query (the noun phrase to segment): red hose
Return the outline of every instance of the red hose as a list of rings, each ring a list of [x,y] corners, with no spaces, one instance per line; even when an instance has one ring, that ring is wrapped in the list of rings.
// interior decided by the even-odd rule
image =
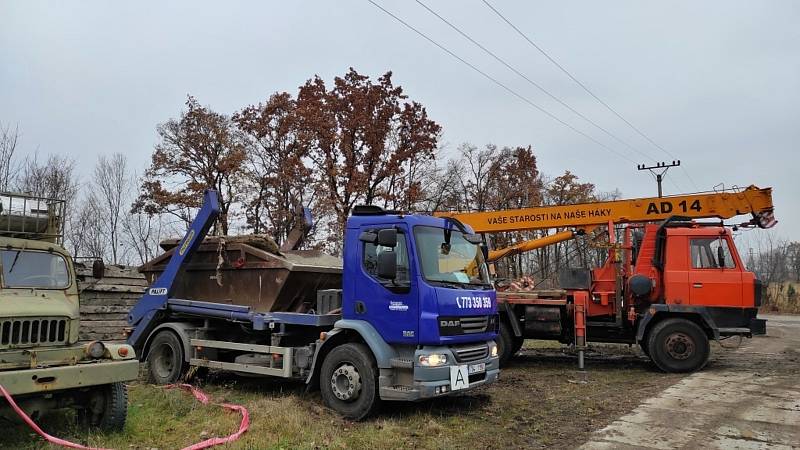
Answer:
[[[93,447],[88,447],[61,439],[50,435],[43,431],[18,405],[4,386],[0,385],[0,391],[12,408],[28,426],[47,441],[51,443],[64,447],[87,450],[109,450]]]
[[[235,441],[249,428],[249,413],[247,409],[240,405],[228,404],[224,403],[218,405],[226,409],[239,412],[242,417],[238,431],[226,437],[221,438],[217,437],[211,438],[184,448],[181,450],[199,450]],[[188,391],[199,401],[204,404],[209,404],[209,398],[204,392],[188,384],[174,384],[165,386],[168,388],[177,387]]]
[[[0,386],[0,392],[20,418],[33,430],[43,438],[50,443],[64,447],[85,450],[111,450],[107,449],[94,447],[89,447],[78,444],[55,437],[46,433],[20,408],[11,395],[1,384]],[[226,437],[214,437],[186,447],[181,450],[200,450],[212,447],[218,445],[235,441],[249,428],[249,413],[247,409],[241,405],[225,404],[218,404],[223,408],[234,411],[238,411],[242,417],[238,431]],[[169,388],[177,387],[190,392],[197,400],[204,404],[208,404],[210,401],[209,397],[202,391],[188,384],[175,384],[165,386]]]

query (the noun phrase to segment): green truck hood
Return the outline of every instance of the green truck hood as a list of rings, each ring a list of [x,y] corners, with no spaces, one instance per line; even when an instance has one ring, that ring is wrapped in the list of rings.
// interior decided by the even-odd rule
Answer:
[[[3,289],[0,293],[0,318],[45,317],[66,317],[70,319],[79,319],[79,308],[69,300],[63,291],[55,290],[33,290],[27,289],[23,291],[19,290]]]

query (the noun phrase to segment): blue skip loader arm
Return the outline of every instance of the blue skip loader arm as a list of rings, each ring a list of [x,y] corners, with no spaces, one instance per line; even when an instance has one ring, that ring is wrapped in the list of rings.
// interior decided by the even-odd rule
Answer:
[[[199,246],[219,215],[219,206],[218,193],[213,190],[206,190],[203,205],[195,218],[186,234],[178,244],[164,271],[154,283],[150,286],[132,309],[128,317],[128,323],[134,327],[132,334],[128,337],[128,343],[138,349],[142,345],[153,325],[154,320],[158,312],[165,309],[172,290],[175,279],[179,274],[185,261],[187,261]]]

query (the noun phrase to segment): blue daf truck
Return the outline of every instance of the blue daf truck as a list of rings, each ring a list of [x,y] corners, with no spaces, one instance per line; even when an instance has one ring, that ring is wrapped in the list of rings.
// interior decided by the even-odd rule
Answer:
[[[498,323],[495,294],[485,264],[485,250],[476,234],[456,220],[389,212],[374,206],[357,206],[347,221],[341,260],[299,251],[244,245],[218,238],[204,239],[219,212],[216,192],[207,190],[204,204],[185,236],[151,265],[150,286],[129,314],[129,342],[147,365],[150,381],[161,384],[177,382],[191,366],[229,371],[250,376],[270,376],[303,380],[311,388],[319,388],[324,402],[347,419],[360,420],[375,412],[383,401],[417,401],[461,392],[497,381],[499,366],[495,340]]]

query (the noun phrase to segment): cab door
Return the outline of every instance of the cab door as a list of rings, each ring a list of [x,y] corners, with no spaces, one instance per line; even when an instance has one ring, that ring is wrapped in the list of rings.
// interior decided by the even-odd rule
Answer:
[[[723,235],[716,237],[689,237],[690,250],[689,255],[691,259],[689,269],[689,279],[690,303],[695,306],[742,307],[742,270],[731,252],[731,245],[727,236]]]
[[[355,271],[354,296],[355,318],[369,321],[387,343],[408,344],[414,345],[418,342],[419,332],[419,305],[418,290],[412,271],[410,241],[408,231],[404,225],[382,225],[380,226],[365,226],[361,231],[376,233],[383,228],[393,228],[397,230],[397,241],[394,248],[381,246],[375,243],[360,241],[359,269]],[[396,253],[397,269],[395,280],[382,278],[378,274],[378,261],[380,254],[386,252]]]

